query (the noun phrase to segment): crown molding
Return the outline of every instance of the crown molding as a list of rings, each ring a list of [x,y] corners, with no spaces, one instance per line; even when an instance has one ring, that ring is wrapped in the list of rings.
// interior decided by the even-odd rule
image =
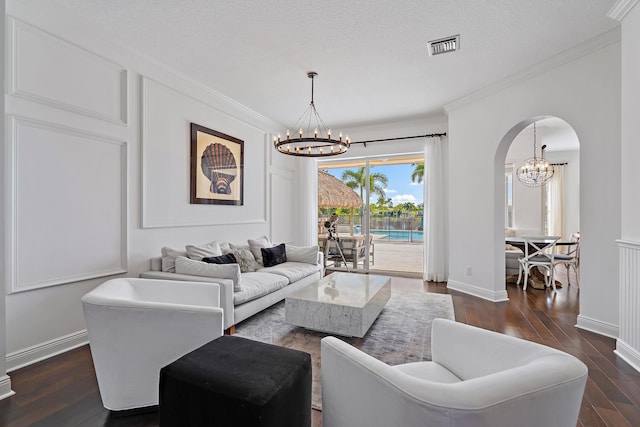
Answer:
[[[629,11],[637,4],[639,0],[618,0],[610,10],[608,11],[607,16],[610,18],[618,21],[622,21]]]
[[[470,103],[474,102],[487,97],[537,76],[605,47],[620,42],[621,38],[621,34],[620,27],[613,29],[573,47],[566,50],[522,71],[504,79],[480,89],[464,97],[445,105],[444,109],[447,114]]]

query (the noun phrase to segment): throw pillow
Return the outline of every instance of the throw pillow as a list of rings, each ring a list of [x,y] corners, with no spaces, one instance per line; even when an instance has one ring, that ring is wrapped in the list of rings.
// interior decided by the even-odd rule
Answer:
[[[176,273],[183,274],[208,277],[222,279],[231,279],[233,283],[234,292],[238,292],[242,290],[241,283],[241,272],[238,264],[210,264],[205,262],[193,260],[185,257],[177,257],[175,263]]]
[[[196,246],[197,245],[188,245],[184,248],[186,248],[187,256],[192,259],[199,261],[206,257],[213,257],[223,255],[219,244],[216,240],[208,243]]]
[[[238,263],[235,257],[232,253],[227,254],[214,257],[206,257],[201,260],[204,262],[216,264],[236,264]]]
[[[161,250],[162,262],[162,272],[175,272],[175,261],[176,257],[183,256],[187,256],[186,251],[180,250],[175,249],[167,247],[163,247]]]
[[[228,250],[227,248],[227,253],[229,253],[234,249],[243,249],[250,250],[249,244],[241,245],[230,243],[229,246]]]
[[[261,267],[256,261],[253,255],[250,250],[246,249],[231,249],[231,253],[236,259],[240,267],[242,273],[258,271]]]
[[[317,245],[313,246],[298,246],[286,245],[286,255],[287,261],[306,263],[314,265],[318,265],[318,256],[319,248]]]
[[[285,245],[283,242],[282,244],[269,248],[263,248],[261,249],[264,267],[271,267],[276,265],[281,264],[287,261],[287,257]]]
[[[253,240],[249,238],[248,242],[250,249],[256,260],[259,264],[263,265],[262,255],[261,248],[269,248],[273,246],[268,237],[263,236]]]

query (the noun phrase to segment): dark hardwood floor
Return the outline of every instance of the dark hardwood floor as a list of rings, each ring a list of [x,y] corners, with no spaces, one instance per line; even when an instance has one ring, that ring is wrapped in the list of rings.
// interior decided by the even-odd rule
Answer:
[[[557,348],[574,355],[589,367],[589,377],[582,405],[578,426],[640,426],[640,374],[614,354],[615,340],[575,328],[578,311],[578,290],[575,285],[562,287],[556,295],[549,291],[529,289],[525,292],[512,285],[508,286],[509,302],[494,303],[449,290],[443,284],[425,283],[420,280],[393,277],[392,289],[445,293],[452,294],[457,321],[516,336]],[[158,426],[157,414],[151,413],[115,417],[102,407],[88,345],[11,373],[12,386],[17,395],[0,401],[0,426],[12,427],[25,426],[96,426]],[[313,410],[313,426],[322,426],[321,413]]]

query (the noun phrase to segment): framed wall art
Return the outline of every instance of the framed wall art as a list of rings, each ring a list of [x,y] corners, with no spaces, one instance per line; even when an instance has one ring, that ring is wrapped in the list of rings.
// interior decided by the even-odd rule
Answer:
[[[196,124],[191,122],[191,204],[243,205],[243,187],[244,141],[239,139]]]

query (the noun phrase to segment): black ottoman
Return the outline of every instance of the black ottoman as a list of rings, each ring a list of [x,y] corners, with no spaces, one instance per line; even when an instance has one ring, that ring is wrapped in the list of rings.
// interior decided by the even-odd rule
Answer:
[[[304,352],[233,336],[223,336],[189,353],[161,369],[159,388],[159,422],[161,427],[180,426],[253,426],[303,427],[311,425],[311,392],[312,372],[310,355]]]

